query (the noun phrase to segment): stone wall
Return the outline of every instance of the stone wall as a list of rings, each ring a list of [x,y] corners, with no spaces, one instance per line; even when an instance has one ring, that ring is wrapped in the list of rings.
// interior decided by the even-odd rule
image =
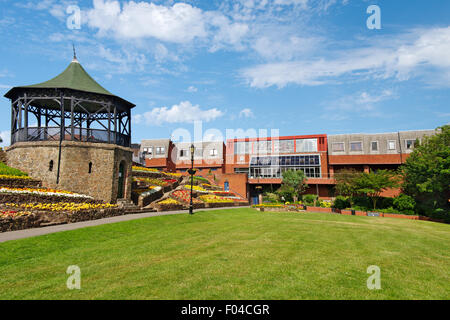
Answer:
[[[88,195],[101,200],[114,203],[117,201],[118,187],[119,165],[123,161],[125,165],[124,190],[124,198],[131,199],[131,181],[132,149],[110,144],[67,141],[62,141],[59,185],[56,184],[58,168],[59,142],[55,141],[45,141],[43,142],[18,142],[6,150],[8,165],[26,172],[33,178],[42,180],[43,186],[58,189],[67,190]],[[50,169],[50,161],[53,161],[53,165]],[[89,170],[90,162],[92,165],[90,173]]]

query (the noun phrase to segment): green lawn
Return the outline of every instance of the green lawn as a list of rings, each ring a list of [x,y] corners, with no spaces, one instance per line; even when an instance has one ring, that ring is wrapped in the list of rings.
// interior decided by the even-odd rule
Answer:
[[[15,241],[0,243],[0,299],[437,299],[450,299],[450,225],[411,220],[309,213],[261,213],[251,209],[242,209],[199,212],[193,216],[183,215],[163,216],[82,229]],[[82,290],[67,290],[66,285],[68,265],[77,265],[81,268]],[[367,290],[366,283],[368,276],[366,270],[370,264],[381,267],[381,290]]]

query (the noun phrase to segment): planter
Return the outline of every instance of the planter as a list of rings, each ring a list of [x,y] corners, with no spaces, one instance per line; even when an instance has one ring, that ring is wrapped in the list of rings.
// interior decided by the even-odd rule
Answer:
[[[367,216],[374,217],[383,217],[383,213],[377,212],[367,212]]]
[[[354,211],[354,215],[359,216],[367,216],[366,212],[362,211]]]
[[[419,216],[415,215],[410,215],[398,214],[388,213],[384,213],[384,217],[393,218],[400,218],[414,220],[419,220]]]
[[[352,215],[352,210],[348,209],[341,209],[340,212],[342,215]]]
[[[332,213],[332,208],[315,207],[310,207],[308,206],[306,210],[310,212],[314,212],[327,213]]]

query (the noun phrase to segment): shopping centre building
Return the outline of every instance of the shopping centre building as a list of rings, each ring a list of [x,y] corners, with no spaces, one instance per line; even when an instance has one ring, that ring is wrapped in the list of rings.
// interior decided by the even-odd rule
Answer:
[[[227,140],[225,144],[221,142],[194,142],[194,167],[199,170],[199,174],[248,199],[256,203],[261,192],[277,190],[281,185],[283,172],[289,170],[302,170],[307,178],[308,193],[316,194],[320,197],[326,199],[334,196],[335,173],[345,168],[353,168],[362,172],[381,169],[397,169],[406,159],[417,141],[421,141],[423,137],[435,134],[435,129],[373,134],[351,134],[329,135],[325,134],[236,139]],[[166,138],[157,140],[143,140],[139,150],[145,166],[158,168],[163,170],[187,174],[187,169],[191,167],[190,143],[175,143]],[[390,190],[385,195],[395,195],[398,190]]]

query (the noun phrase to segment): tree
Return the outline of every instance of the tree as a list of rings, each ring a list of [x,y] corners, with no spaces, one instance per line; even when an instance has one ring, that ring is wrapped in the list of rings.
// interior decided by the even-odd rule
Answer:
[[[353,200],[352,198],[358,194],[358,187],[356,181],[362,173],[355,170],[356,169],[350,168],[352,169],[343,169],[337,172],[334,177],[336,182],[335,189],[338,194],[343,196],[347,196],[351,207],[353,207]]]
[[[298,196],[304,192],[308,187],[306,183],[306,176],[302,170],[289,170],[282,173],[283,180],[282,181],[282,188],[284,192],[291,190],[292,196],[295,203],[298,199]]]
[[[421,144],[416,144],[413,151],[402,166],[403,182],[403,191],[414,198],[417,204],[417,208],[421,214],[432,215],[440,211],[448,216],[450,210],[449,206],[450,192],[450,125],[444,125],[436,130],[436,135],[429,137],[424,137]]]
[[[399,186],[398,176],[393,171],[385,170],[379,170],[375,172],[372,171],[368,173],[362,173],[355,179],[356,189],[359,194],[367,194],[367,196],[371,198],[373,205],[373,209],[376,210],[376,203],[382,192],[389,188],[395,188]]]

